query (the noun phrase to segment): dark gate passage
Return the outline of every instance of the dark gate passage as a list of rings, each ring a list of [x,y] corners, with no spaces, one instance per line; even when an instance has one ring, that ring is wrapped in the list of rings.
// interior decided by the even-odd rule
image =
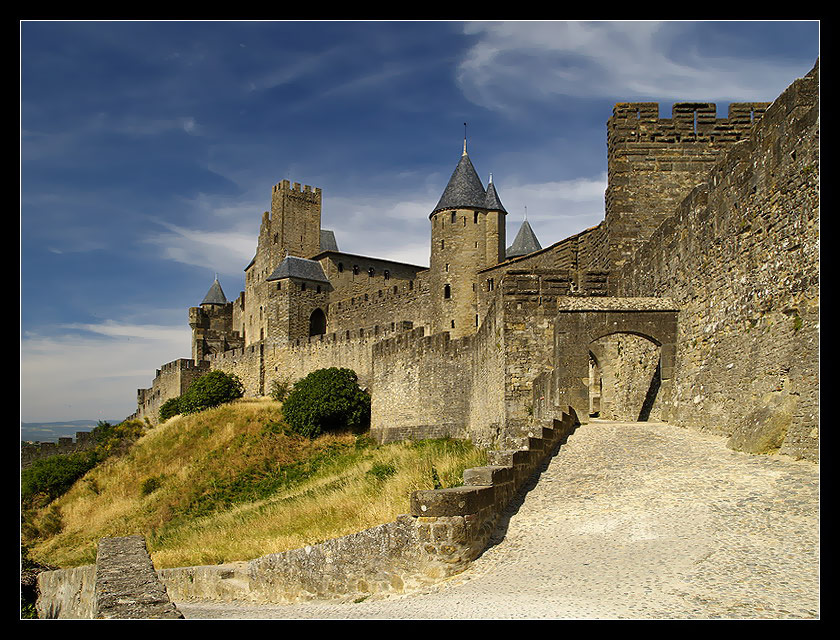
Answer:
[[[313,311],[310,317],[309,326],[309,336],[321,335],[326,333],[326,316],[322,309],[318,308]]]
[[[602,417],[612,394],[613,401],[619,392],[626,395],[635,394],[633,401],[626,401],[623,411],[633,413],[616,417],[628,420],[647,420],[656,406],[656,419],[667,420],[670,409],[676,347],[678,310],[671,300],[657,298],[602,298],[560,300],[558,306],[558,316],[555,324],[553,392],[555,406],[570,405],[579,417],[591,415],[596,404],[590,401],[590,386],[597,378],[598,388],[592,390],[597,398],[598,414]],[[630,340],[624,340],[629,345],[635,337],[645,338],[637,344],[652,343],[649,348],[658,350],[658,359],[652,350],[645,356],[648,360],[644,373],[640,373],[633,390],[622,380],[614,383],[605,381],[605,363],[609,360],[608,337],[615,341],[622,334],[630,334]]]

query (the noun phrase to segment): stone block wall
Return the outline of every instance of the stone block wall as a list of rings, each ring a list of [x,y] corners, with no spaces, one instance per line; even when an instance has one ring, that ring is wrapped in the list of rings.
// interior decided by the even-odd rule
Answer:
[[[609,270],[613,270],[625,264],[636,250],[675,209],[688,192],[701,181],[726,149],[749,137],[751,128],[759,121],[769,103],[731,103],[728,118],[716,118],[716,106],[710,103],[677,103],[672,106],[672,118],[659,118],[659,105],[655,103],[620,103],[615,105],[613,115],[608,122],[608,185],[605,197],[606,210],[604,228],[608,241]]]
[[[774,450],[811,460],[818,460],[819,367],[819,82],[817,65],[811,73],[793,83],[764,113],[748,140],[736,143],[711,171],[708,178],[691,192],[618,274],[619,295],[669,296],[681,309],[672,421],[733,437],[733,445],[756,452]]]
[[[138,389],[138,411],[130,418],[147,419],[153,424],[157,424],[161,405],[170,398],[179,396],[184,393],[192,381],[210,370],[209,364],[205,361],[196,362],[190,359],[179,359],[163,365],[157,371],[152,383],[152,387],[147,389]]]
[[[57,442],[21,442],[21,469],[28,467],[33,461],[55,455],[68,454],[87,450],[96,446],[96,442],[93,440],[91,432],[76,432],[74,441],[72,437],[59,437]]]
[[[98,546],[96,564],[68,569],[41,572],[37,577],[39,596],[35,606],[40,619],[178,619],[184,617],[172,603],[162,582],[158,579],[142,536],[134,536],[101,539]]]

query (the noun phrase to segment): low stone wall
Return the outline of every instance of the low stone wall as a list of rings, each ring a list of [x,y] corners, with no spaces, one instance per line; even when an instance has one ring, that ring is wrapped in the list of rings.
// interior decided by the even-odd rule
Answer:
[[[185,567],[159,570],[157,574],[174,601],[202,600],[237,601],[260,603],[290,603],[311,600],[331,600],[350,601],[384,593],[406,593],[462,571],[483,552],[505,508],[543,463],[574,430],[578,423],[574,413],[564,413],[561,419],[535,427],[523,435],[520,449],[490,452],[491,465],[464,470],[464,486],[415,492],[411,499],[411,513],[385,524],[364,531],[303,548],[265,556],[250,561],[211,566]]]
[[[56,619],[176,619],[184,618],[169,599],[165,588],[157,577],[142,536],[136,535],[116,538],[104,538],[99,541],[96,565],[40,573],[38,577],[39,596],[35,606],[39,618]]]
[[[39,595],[36,604],[36,611],[39,619],[94,619],[95,603],[94,593],[95,589],[96,565],[88,565],[80,567],[41,572],[37,578],[38,591]]]

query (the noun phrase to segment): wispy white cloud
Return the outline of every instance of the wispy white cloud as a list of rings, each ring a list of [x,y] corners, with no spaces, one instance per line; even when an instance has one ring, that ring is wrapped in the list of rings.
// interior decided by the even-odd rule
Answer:
[[[61,334],[51,335],[28,332],[21,337],[21,418],[26,422],[86,419],[109,419],[127,417],[136,409],[135,389],[150,387],[155,370],[162,364],[181,357],[190,357],[190,334],[188,326],[132,325],[109,320],[99,324],[72,324],[59,328]]]
[[[795,77],[803,72],[802,66],[769,59],[730,58],[724,55],[712,57],[679,45],[681,36],[696,25],[690,22],[474,22],[465,24],[464,33],[478,38],[457,69],[457,78],[465,96],[479,104],[505,111],[516,111],[522,104],[567,96],[667,100],[768,100],[775,96]]]
[[[216,219],[213,224],[200,228],[190,228],[173,224],[161,219],[152,219],[164,230],[149,233],[142,241],[154,245],[159,248],[161,258],[181,263],[204,268],[217,273],[241,277],[244,269],[255,253],[256,247],[258,224],[254,224],[255,217],[254,209],[242,206],[231,207],[223,206],[208,214],[208,218],[221,218],[222,224]],[[235,217],[230,214],[234,211],[241,211],[247,209],[248,217]]]

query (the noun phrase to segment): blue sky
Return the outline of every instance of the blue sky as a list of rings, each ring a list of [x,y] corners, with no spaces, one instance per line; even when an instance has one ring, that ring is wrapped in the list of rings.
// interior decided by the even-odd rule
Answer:
[[[485,185],[490,173],[508,213],[508,239],[511,243],[525,214],[544,247],[602,221],[606,177],[606,122],[616,101],[658,101],[666,118],[674,101],[715,101],[722,118],[730,101],[770,100],[811,69],[819,53],[819,22],[411,22],[33,21],[20,23],[21,420],[29,422],[87,419],[121,419],[135,410],[136,389],[148,387],[159,365],[191,354],[187,310],[201,301],[217,273],[229,300],[244,288],[243,269],[253,256],[262,212],[269,208],[271,186],[284,178],[323,189],[322,227],[334,230],[341,251],[428,265],[429,216],[460,156],[466,121],[470,156]]]

